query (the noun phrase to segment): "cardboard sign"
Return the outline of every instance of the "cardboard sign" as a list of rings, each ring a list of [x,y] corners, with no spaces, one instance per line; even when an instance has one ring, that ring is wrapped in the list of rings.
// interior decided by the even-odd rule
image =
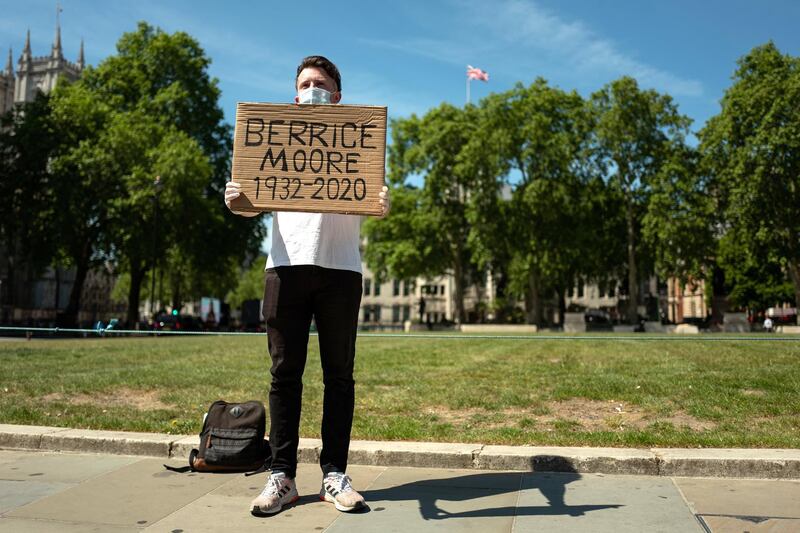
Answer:
[[[242,184],[242,195],[232,202],[232,208],[239,211],[296,211],[372,215],[380,215],[379,194],[384,184],[385,167],[387,108],[374,106],[290,104],[237,103],[232,168],[232,180]]]

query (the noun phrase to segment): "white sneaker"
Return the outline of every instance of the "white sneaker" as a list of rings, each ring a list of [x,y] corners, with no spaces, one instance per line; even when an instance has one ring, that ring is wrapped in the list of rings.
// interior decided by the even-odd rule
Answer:
[[[320,499],[334,504],[337,510],[345,512],[353,511],[365,507],[365,500],[358,492],[353,489],[350,477],[343,473],[335,472],[330,472],[323,479],[320,494]]]
[[[278,512],[286,505],[296,502],[299,498],[294,479],[287,478],[283,472],[271,473],[267,481],[265,486],[260,495],[251,502],[250,510],[253,515],[260,516],[271,515]]]

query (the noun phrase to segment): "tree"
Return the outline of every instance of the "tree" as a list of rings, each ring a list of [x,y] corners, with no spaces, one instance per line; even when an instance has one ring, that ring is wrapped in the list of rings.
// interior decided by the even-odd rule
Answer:
[[[194,223],[183,223],[198,217],[207,220],[214,207],[202,193],[212,171],[210,164],[196,141],[177,129],[165,127],[144,114],[132,112],[118,114],[108,127],[105,139],[108,152],[114,154],[120,167],[117,177],[125,192],[112,201],[110,224],[114,235],[114,253],[131,278],[127,318],[129,324],[138,321],[139,294],[147,271],[154,268],[172,246],[182,248],[194,239],[182,233],[194,229]],[[158,176],[163,184],[160,191],[153,191],[153,176]]]
[[[226,302],[233,308],[240,308],[245,300],[261,299],[264,293],[265,264],[267,259],[259,254],[252,262],[249,268],[241,270],[241,274],[234,289],[229,292],[225,298]]]
[[[473,277],[470,251],[467,244],[469,229],[467,217],[467,204],[473,177],[461,163],[462,151],[475,130],[475,106],[460,109],[448,104],[443,104],[419,118],[413,115],[409,118],[392,121],[392,144],[389,148],[389,179],[393,187],[392,215],[384,220],[369,220],[364,227],[369,244],[365,255],[368,265],[378,274],[389,273],[399,278],[452,273],[455,284],[455,315],[459,322],[465,321],[464,294],[468,280]],[[424,186],[418,190],[405,187],[405,181],[411,174],[421,174],[424,178]]]
[[[135,32],[124,34],[117,45],[118,53],[84,72],[82,78],[71,87],[54,93],[55,106],[62,106],[63,131],[79,119],[82,105],[99,121],[67,138],[54,164],[76,200],[63,213],[78,228],[99,228],[97,232],[84,231],[65,236],[64,242],[76,241],[69,252],[78,268],[90,258],[105,256],[131,274],[128,322],[138,321],[139,290],[147,272],[168,269],[173,305],[179,307],[186,290],[185,274],[201,275],[203,282],[189,284],[189,290],[211,290],[222,296],[234,283],[234,267],[248,253],[257,250],[265,230],[258,220],[232,216],[223,206],[222,193],[228,174],[231,142],[230,127],[222,122],[217,80],[209,78],[207,68],[210,62],[196,41],[182,31],[170,35],[141,22]],[[161,176],[162,191],[153,187],[156,176]],[[83,279],[74,287],[79,296]],[[73,230],[66,224],[63,230],[69,233]]]
[[[726,278],[742,281],[747,279],[743,272],[773,271],[770,276],[776,283],[774,266],[787,274],[793,286],[795,303],[800,306],[800,59],[781,54],[773,42],[755,48],[739,60],[733,83],[722,99],[720,113],[710,119],[700,134],[701,148],[705,163],[720,189],[719,208],[722,214],[729,260],[734,255],[749,257],[746,261],[726,261]],[[750,291],[762,292],[739,300],[767,302],[765,297],[778,298],[768,285],[756,284]]]
[[[709,175],[702,170],[697,151],[683,144],[672,151],[652,180],[650,196],[642,222],[643,239],[654,252],[654,264],[656,272],[662,279],[674,277],[683,281],[704,279],[710,283],[717,254],[717,229],[721,221],[717,214],[717,198],[714,184]]]
[[[56,243],[53,237],[53,213],[57,205],[50,184],[47,166],[56,142],[56,137],[50,123],[50,110],[47,96],[39,93],[33,102],[15,106],[0,119],[0,212],[0,246],[5,250],[8,287],[2,291],[5,298],[0,304],[15,305],[15,288],[20,285],[20,268],[26,265],[35,273],[49,264],[55,253]]]
[[[604,275],[599,253],[605,240],[597,231],[604,228],[600,218],[596,220],[597,208],[604,200],[602,182],[598,180],[587,155],[591,118],[583,100],[577,93],[550,87],[544,79],[539,78],[528,87],[517,85],[513,90],[486,98],[482,103],[483,117],[481,133],[473,138],[473,148],[482,154],[478,161],[491,160],[490,152],[497,152],[503,161],[490,165],[479,182],[487,190],[492,188],[491,181],[497,182],[493,194],[482,194],[483,204],[476,208],[479,213],[473,226],[477,241],[487,244],[476,249],[492,249],[491,254],[508,262],[511,287],[525,295],[529,323],[544,323],[543,299],[554,292],[558,295],[561,323],[565,309],[565,294],[578,278]],[[502,187],[512,190],[509,203],[500,199]],[[512,183],[510,169],[514,169],[520,178]]]
[[[791,301],[794,296],[794,288],[792,282],[787,279],[786,270],[780,259],[771,254],[770,250],[755,243],[755,247],[743,247],[741,243],[746,241],[748,237],[740,234],[739,228],[732,228],[720,238],[719,247],[718,262],[724,272],[727,292],[727,305],[734,309],[748,309],[755,312],[764,310],[778,302]]]
[[[640,268],[651,260],[641,236],[641,223],[651,195],[653,181],[670,155],[683,143],[691,120],[679,113],[670,96],[660,94],[653,90],[641,90],[634,78],[623,77],[610,83],[591,96],[591,104],[596,115],[596,123],[593,131],[595,153],[598,161],[605,170],[609,184],[619,191],[624,202],[625,232],[627,267],[628,303],[627,318],[630,323],[638,322],[638,288]]]
[[[54,210],[52,232],[58,241],[59,253],[66,265],[75,269],[75,276],[63,321],[68,325],[76,324],[84,282],[90,270],[108,258],[112,236],[109,225],[109,205],[121,192],[120,183],[115,178],[115,157],[99,143],[112,111],[103,100],[80,84],[58,84],[50,99],[52,126],[57,135],[58,140],[50,166],[52,194],[60,200]]]

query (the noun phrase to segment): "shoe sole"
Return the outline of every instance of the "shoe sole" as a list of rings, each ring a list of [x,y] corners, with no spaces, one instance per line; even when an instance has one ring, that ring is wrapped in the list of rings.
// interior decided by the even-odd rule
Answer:
[[[362,502],[357,503],[355,506],[349,507],[345,506],[341,504],[332,496],[325,492],[324,494],[320,494],[320,500],[326,502],[333,503],[336,509],[342,512],[349,512],[363,508],[365,504]]]
[[[265,517],[274,515],[281,511],[285,507],[293,504],[299,500],[299,495],[295,496],[289,501],[281,505],[273,511],[265,511],[255,507],[251,507],[250,511],[253,516]]]

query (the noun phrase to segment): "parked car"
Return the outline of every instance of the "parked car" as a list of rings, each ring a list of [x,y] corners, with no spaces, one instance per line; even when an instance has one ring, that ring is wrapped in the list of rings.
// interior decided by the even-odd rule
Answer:
[[[203,325],[199,318],[187,315],[180,315],[162,314],[157,316],[153,324],[152,329],[159,331],[203,331]]]
[[[766,310],[766,317],[770,318],[776,324],[792,324],[796,323],[797,317],[797,308],[791,307],[783,308],[775,307],[771,307]]]
[[[697,326],[699,330],[709,329],[711,322],[711,316],[710,315],[703,317],[684,317],[681,323]]]
[[[590,308],[584,312],[584,323],[585,321],[587,331],[595,331],[599,330],[604,331],[609,331],[613,329],[613,321],[609,313],[603,310]]]

